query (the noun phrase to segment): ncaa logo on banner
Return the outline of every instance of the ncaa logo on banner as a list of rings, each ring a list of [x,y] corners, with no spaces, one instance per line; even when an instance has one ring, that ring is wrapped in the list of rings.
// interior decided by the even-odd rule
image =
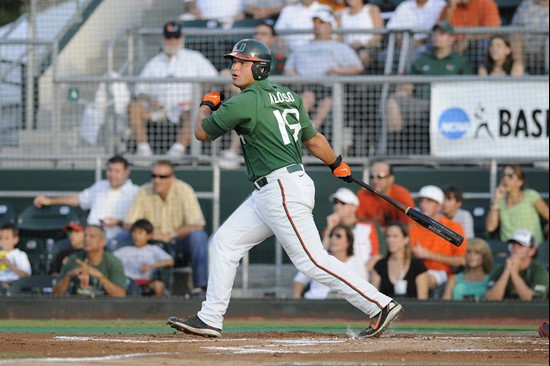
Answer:
[[[441,135],[446,138],[452,140],[456,140],[461,138],[465,135],[468,130],[470,126],[470,120],[468,116],[463,109],[454,107],[454,108],[445,109],[439,118],[438,123],[438,129]]]

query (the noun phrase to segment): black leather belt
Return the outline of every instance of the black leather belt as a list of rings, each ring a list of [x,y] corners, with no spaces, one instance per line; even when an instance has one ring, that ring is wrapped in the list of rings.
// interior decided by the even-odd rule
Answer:
[[[254,183],[255,188],[258,190],[269,183],[268,179],[266,177],[262,177],[262,178],[257,179]],[[303,171],[302,165],[300,164],[294,164],[286,167],[286,171],[287,170],[289,174],[295,172],[299,171]]]

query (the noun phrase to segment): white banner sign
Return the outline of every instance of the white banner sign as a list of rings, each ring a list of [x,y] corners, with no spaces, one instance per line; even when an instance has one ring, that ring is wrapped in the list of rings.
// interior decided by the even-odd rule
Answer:
[[[549,82],[488,82],[480,81],[478,82],[450,82],[432,83],[431,94],[430,132],[431,150],[432,155],[440,157],[524,157],[549,159],[549,137],[548,133],[549,109]]]

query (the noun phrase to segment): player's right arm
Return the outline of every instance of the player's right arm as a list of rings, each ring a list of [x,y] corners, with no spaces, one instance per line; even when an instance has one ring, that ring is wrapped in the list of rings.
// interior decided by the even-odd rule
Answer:
[[[208,106],[203,105],[199,108],[199,112],[197,116],[195,132],[194,133],[197,140],[205,142],[210,141],[210,140],[207,135],[202,126],[203,119],[211,115],[212,111]]]

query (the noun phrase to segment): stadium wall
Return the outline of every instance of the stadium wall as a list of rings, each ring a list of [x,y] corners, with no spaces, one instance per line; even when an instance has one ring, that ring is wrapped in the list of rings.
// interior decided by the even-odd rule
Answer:
[[[186,299],[182,297],[174,297],[159,299],[134,297],[126,298],[63,298],[32,296],[0,297],[0,319],[165,319],[172,314],[193,314],[200,308],[202,299]],[[432,300],[422,301],[404,300],[400,302],[406,310],[400,316],[400,320],[413,321],[431,321],[474,322],[478,324],[498,323],[505,319],[509,323],[514,320],[524,325],[526,321],[536,324],[548,318],[549,305],[547,301],[522,302],[518,301],[482,302],[438,301]],[[271,320],[306,319],[339,319],[360,320],[365,319],[365,315],[344,300],[325,300],[321,301],[309,300],[233,299],[229,307],[225,319],[267,319]]]

